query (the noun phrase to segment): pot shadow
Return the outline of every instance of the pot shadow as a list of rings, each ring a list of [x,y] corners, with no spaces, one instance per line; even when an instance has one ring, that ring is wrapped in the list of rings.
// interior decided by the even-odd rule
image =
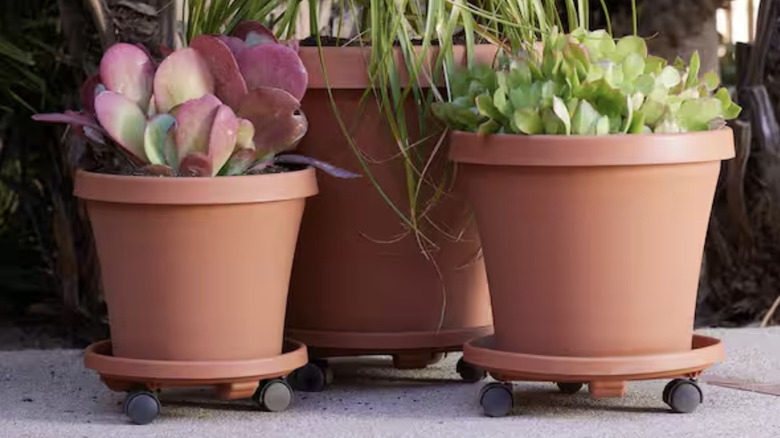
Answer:
[[[554,387],[549,389],[536,387],[532,388],[523,388],[524,383],[516,383],[513,391],[515,410],[516,415],[529,414],[537,417],[550,416],[560,416],[562,411],[566,411],[570,415],[591,414],[596,411],[635,414],[648,414],[669,413],[669,410],[657,405],[649,406],[638,397],[634,396],[629,392],[624,397],[601,399],[592,399],[586,388],[575,394],[563,394]]]

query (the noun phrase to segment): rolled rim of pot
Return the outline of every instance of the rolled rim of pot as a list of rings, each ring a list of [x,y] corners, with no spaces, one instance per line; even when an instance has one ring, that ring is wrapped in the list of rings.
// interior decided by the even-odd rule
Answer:
[[[590,136],[534,135],[499,134],[483,135],[462,131],[453,131],[451,139],[450,159],[460,163],[491,165],[524,166],[619,166],[669,164],[717,161],[731,159],[735,154],[733,132],[727,127],[718,130],[668,134],[638,134]]]
[[[76,174],[74,193],[79,198],[95,201],[129,204],[197,205],[241,204],[282,201],[310,197],[319,193],[315,169],[309,166],[305,169],[279,173],[236,176],[224,176],[208,178],[194,177],[167,178],[161,177],[106,174],[78,170]]]

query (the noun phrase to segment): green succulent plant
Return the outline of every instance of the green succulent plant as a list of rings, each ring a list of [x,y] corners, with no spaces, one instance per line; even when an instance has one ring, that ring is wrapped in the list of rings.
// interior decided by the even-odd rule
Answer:
[[[637,36],[626,36],[616,41],[606,30],[589,31],[579,28],[569,34],[563,34],[552,28],[540,44],[529,45],[514,57],[503,56],[497,68],[478,66],[460,72],[453,80],[453,98],[450,102],[434,104],[434,114],[454,129],[485,134],[497,133],[535,135],[592,135],[689,132],[716,129],[739,115],[741,108],[733,102],[727,90],[719,87],[718,75],[711,71],[699,77],[700,61],[698,53],[694,53],[688,64],[679,58],[670,66],[665,59],[649,55],[645,41]]]

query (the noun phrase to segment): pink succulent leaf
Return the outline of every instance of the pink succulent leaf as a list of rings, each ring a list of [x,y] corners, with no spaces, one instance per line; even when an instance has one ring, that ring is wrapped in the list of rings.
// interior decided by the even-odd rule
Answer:
[[[155,71],[154,63],[146,51],[133,44],[117,43],[110,47],[103,56],[100,65],[100,75],[102,82],[108,90],[125,96],[145,111],[152,93]]]
[[[217,38],[209,35],[200,35],[190,43],[190,47],[196,50],[205,60],[214,79],[215,87],[215,93],[218,98],[232,108],[236,109],[247,93],[247,87],[239,69],[236,59],[228,46]]]
[[[236,147],[238,149],[248,149],[255,150],[255,146],[253,140],[255,133],[255,129],[253,124],[249,120],[243,119],[239,119],[238,136],[237,134]]]
[[[208,152],[208,145],[210,136],[210,132],[218,109],[222,104],[213,94],[208,94],[200,98],[191,100],[180,105],[177,109],[175,114],[176,122],[176,127],[174,132],[177,155],[181,161],[190,154],[196,152],[206,155]]]
[[[226,44],[236,58],[246,47],[245,42],[241,39],[233,36],[221,35],[214,36],[225,44]]]
[[[253,31],[250,31],[247,35],[245,39],[245,44],[248,48],[256,45],[269,44],[277,44],[278,40],[272,35],[270,36],[266,34]]]
[[[37,121],[53,123],[60,123],[81,126],[88,126],[101,133],[105,132],[103,128],[98,123],[93,116],[87,114],[70,111],[66,111],[63,113],[51,113],[37,114],[32,116],[32,119]]]
[[[297,53],[299,53],[300,49],[300,44],[298,40],[286,40],[282,42],[282,44],[290,48],[296,52]]]
[[[98,85],[101,84],[101,79],[99,74],[96,74],[89,77],[83,84],[81,90],[81,101],[82,107],[88,114],[94,114],[94,97],[98,94],[97,89]]]
[[[161,113],[167,113],[174,107],[190,100],[200,98],[208,94],[213,94],[215,88],[214,79],[204,58],[194,48],[185,48],[174,52],[163,60],[158,69],[154,79],[154,94],[157,111]]]
[[[313,158],[300,155],[288,154],[279,155],[274,158],[274,162],[278,163],[297,164],[301,164],[311,166],[321,170],[334,177],[345,179],[360,178],[361,175],[342,169],[330,164]]]
[[[234,28],[231,35],[245,41],[246,41],[250,33],[253,32],[271,39],[275,42],[279,42],[278,41],[273,32],[267,27],[258,21],[246,20],[238,23]]]
[[[248,89],[252,90],[260,87],[271,87],[283,89],[289,93],[296,99],[300,101],[305,94],[308,84],[308,74],[299,56],[293,49],[279,44],[267,44],[250,47],[242,52],[238,59],[238,65],[246,83]]]
[[[107,91],[95,97],[95,112],[101,125],[113,140],[133,156],[143,162],[148,163],[144,147],[144,134],[146,127],[146,117],[136,103],[123,95],[112,91]]]
[[[175,129],[168,132],[166,137],[166,141],[164,149],[164,154],[166,162],[177,171],[179,167],[179,162],[178,153],[175,141]]]
[[[184,157],[179,164],[179,175],[186,177],[208,177],[212,176],[212,163],[206,155],[201,153],[193,153]]]
[[[169,133],[176,123],[176,119],[171,114],[160,114],[151,119],[147,124],[144,136],[144,144],[146,156],[151,164],[156,165],[163,165],[167,163],[165,155],[165,149]]]
[[[241,175],[247,172],[247,171],[256,161],[255,151],[252,149],[237,149],[230,158],[224,167],[221,173],[227,176]]]
[[[211,129],[207,154],[212,164],[214,175],[215,176],[230,158],[234,151],[236,143],[239,126],[239,122],[231,108],[226,105],[221,105],[217,110]]]
[[[149,103],[148,108],[146,113],[148,118],[154,117],[154,116],[158,114],[156,107],[155,101],[154,100],[154,96],[152,95]]]
[[[146,176],[163,177],[171,177],[175,176],[175,171],[169,166],[162,164],[152,164],[142,167],[138,172]]]
[[[289,92],[276,88],[261,87],[250,91],[242,103],[238,112],[239,116],[252,122],[255,130],[254,141],[258,157],[262,157],[270,153],[277,153],[293,149],[305,134],[308,128],[308,123],[306,117],[300,110],[300,103]]]

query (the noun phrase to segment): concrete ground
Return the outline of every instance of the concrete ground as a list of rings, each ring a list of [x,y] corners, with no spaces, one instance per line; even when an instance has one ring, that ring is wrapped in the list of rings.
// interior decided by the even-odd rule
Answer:
[[[568,437],[635,437],[780,438],[780,397],[704,384],[705,402],[694,414],[669,414],[660,397],[666,381],[630,383],[628,393],[623,399],[591,400],[585,391],[570,397],[557,392],[552,384],[516,384],[516,414],[503,418],[484,418],[475,398],[483,383],[471,384],[460,382],[454,370],[457,354],[426,370],[413,372],[390,370],[388,358],[342,359],[335,363],[335,384],[322,393],[297,393],[290,410],[278,414],[255,411],[249,401],[224,403],[209,399],[209,389],[162,392],[163,411],[154,424],[143,426],[130,425],[121,412],[122,394],[109,392],[92,371],[83,368],[81,350],[26,350],[0,352],[0,437],[93,437],[97,438],[122,437],[340,437],[468,437]],[[727,361],[709,371],[711,377],[780,384],[780,328],[764,329],[703,330],[726,341]]]

